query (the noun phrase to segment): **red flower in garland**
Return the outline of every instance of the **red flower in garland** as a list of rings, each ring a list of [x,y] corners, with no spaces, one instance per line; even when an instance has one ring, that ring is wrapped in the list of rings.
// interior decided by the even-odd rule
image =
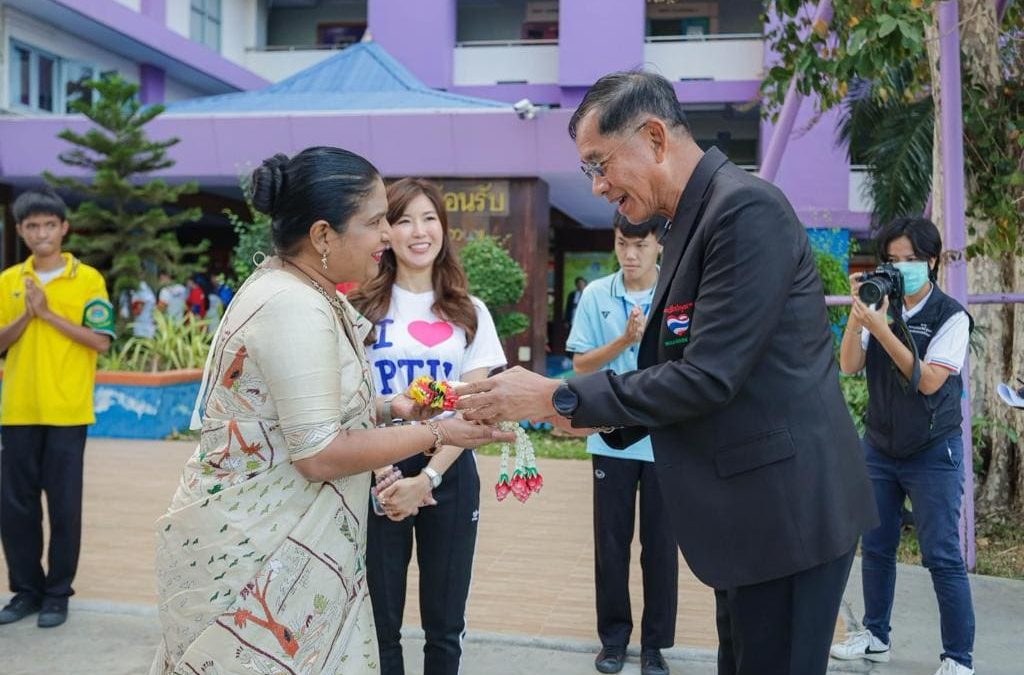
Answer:
[[[455,404],[458,400],[458,396],[450,385],[448,385],[443,396],[443,403],[442,405],[443,409],[447,411],[454,410]]]
[[[528,469],[526,482],[531,493],[538,493],[543,486],[543,476],[535,469]]]
[[[531,491],[528,486],[525,476],[517,470],[511,479],[510,483],[513,495],[521,502],[525,502],[528,498]]]
[[[498,483],[495,486],[496,497],[499,502],[504,500],[512,491],[512,488],[509,482],[507,474],[500,474]]]

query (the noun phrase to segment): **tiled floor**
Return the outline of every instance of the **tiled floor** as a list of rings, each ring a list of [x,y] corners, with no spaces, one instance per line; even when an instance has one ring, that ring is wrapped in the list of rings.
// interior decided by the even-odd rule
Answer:
[[[540,460],[545,481],[544,491],[523,505],[511,498],[498,504],[491,489],[497,473],[498,458],[479,457],[479,465],[483,487],[479,534],[468,614],[469,630],[595,640],[590,470],[589,462]],[[79,598],[146,604],[155,602],[152,523],[164,511],[178,480],[180,467],[193,450],[191,443],[120,441],[91,439],[86,452],[86,462],[83,546],[76,586]],[[681,560],[676,646],[714,648],[717,644],[714,628],[713,593],[695,579]],[[631,580],[635,636],[638,641],[642,598],[638,542],[634,544]],[[416,565],[411,571],[406,622],[418,626]],[[6,570],[0,555],[0,579],[6,579]]]

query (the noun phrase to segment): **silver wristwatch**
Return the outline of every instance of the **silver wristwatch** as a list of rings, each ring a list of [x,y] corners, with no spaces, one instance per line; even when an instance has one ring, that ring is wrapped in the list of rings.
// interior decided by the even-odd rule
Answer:
[[[422,473],[427,476],[430,482],[432,489],[436,489],[442,484],[442,475],[435,470],[428,466],[423,468]]]

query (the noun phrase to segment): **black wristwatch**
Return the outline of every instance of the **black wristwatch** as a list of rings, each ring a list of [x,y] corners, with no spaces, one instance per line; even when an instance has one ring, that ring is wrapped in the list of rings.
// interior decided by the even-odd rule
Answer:
[[[564,382],[557,387],[552,396],[552,404],[556,412],[561,416],[570,419],[574,416],[579,405],[579,396],[569,387],[568,383]]]

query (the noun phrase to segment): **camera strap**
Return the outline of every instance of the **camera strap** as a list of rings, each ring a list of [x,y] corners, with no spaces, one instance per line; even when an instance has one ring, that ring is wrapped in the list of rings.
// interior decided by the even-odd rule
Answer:
[[[890,304],[890,308],[894,316],[894,322],[904,337],[906,345],[912,353],[913,361],[912,372],[908,384],[908,388],[904,391],[918,391],[921,375],[921,366],[920,357],[916,343],[903,316],[903,309],[902,302]],[[900,373],[902,381],[907,379],[902,377],[902,373]],[[899,372],[894,363],[893,367]]]

